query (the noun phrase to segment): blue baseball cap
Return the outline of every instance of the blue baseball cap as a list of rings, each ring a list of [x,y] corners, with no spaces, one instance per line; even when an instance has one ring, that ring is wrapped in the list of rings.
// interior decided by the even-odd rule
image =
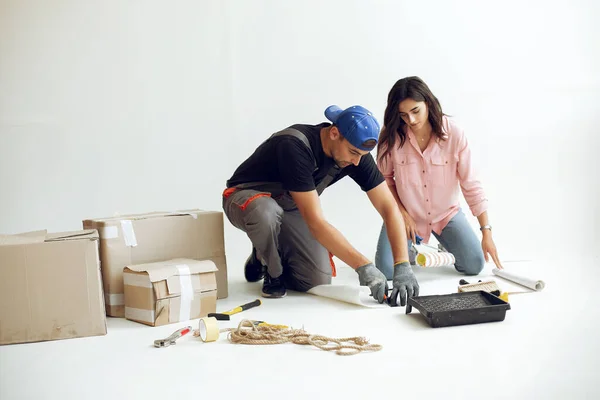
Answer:
[[[365,151],[369,151],[373,150],[374,146],[365,146],[365,143],[370,140],[374,140],[377,144],[380,130],[380,125],[371,112],[359,105],[352,106],[344,110],[336,105],[331,105],[326,109],[324,113],[327,119],[333,123],[338,129],[344,138],[350,142],[354,147]]]

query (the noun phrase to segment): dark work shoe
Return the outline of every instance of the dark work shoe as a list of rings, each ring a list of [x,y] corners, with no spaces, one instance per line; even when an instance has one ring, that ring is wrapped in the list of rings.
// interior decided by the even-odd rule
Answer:
[[[286,289],[281,278],[281,276],[277,278],[273,278],[266,272],[264,279],[263,287],[262,292],[263,297],[272,298],[280,298],[285,297],[286,293]]]
[[[246,280],[249,282],[256,282],[260,280],[264,277],[266,271],[266,267],[262,265],[262,264],[258,259],[256,255],[256,250],[257,249],[253,248],[252,252],[246,261],[244,271]]]

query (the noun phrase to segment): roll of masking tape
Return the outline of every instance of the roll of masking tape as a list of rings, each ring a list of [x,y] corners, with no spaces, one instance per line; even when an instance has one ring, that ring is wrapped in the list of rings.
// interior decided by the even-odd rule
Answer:
[[[219,329],[217,319],[214,317],[203,317],[205,318],[200,318],[199,323],[199,333],[200,337],[203,342],[212,342],[217,340],[219,336]]]

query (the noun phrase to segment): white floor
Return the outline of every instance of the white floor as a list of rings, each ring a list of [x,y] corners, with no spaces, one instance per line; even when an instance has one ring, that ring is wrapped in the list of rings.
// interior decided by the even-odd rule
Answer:
[[[532,275],[545,281],[547,286],[542,292],[514,295],[510,297],[511,308],[503,322],[435,329],[429,327],[417,311],[406,316],[404,307],[370,309],[299,293],[290,293],[285,299],[265,300],[262,306],[234,316],[232,322],[223,322],[222,327],[235,327],[244,317],[303,328],[310,332],[335,337],[364,336],[384,347],[382,351],[345,357],[311,347],[289,344],[266,346],[233,345],[222,335],[215,343],[203,343],[197,338],[186,336],[175,346],[158,350],[152,346],[154,339],[165,337],[185,323],[153,328],[120,319],[109,318],[107,336],[0,347],[0,399],[128,399],[204,398],[367,398],[371,399],[408,398],[564,399],[568,396],[578,399],[600,398],[598,382],[600,352],[596,322],[599,316],[594,281],[581,279],[585,274],[566,271],[563,265],[531,262],[504,264],[507,269]],[[455,292],[460,276],[450,269],[418,269],[422,295]],[[225,310],[259,297],[260,285],[244,283],[240,269],[230,265],[230,298],[218,302],[218,310]],[[334,283],[357,284],[356,273],[347,267],[339,267],[339,276]],[[497,282],[507,291],[515,288],[498,278]],[[491,264],[478,279],[491,276]],[[587,264],[592,269],[599,268],[596,260]],[[190,321],[196,329],[197,321]]]

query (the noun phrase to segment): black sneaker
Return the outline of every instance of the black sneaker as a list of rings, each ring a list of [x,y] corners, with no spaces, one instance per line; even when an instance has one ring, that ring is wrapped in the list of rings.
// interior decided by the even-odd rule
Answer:
[[[264,281],[263,286],[262,293],[263,297],[272,298],[280,298],[285,297],[286,293],[286,289],[281,278],[281,276],[277,278],[273,278],[267,273],[265,273]]]
[[[254,247],[251,254],[248,258],[246,262],[244,271],[246,280],[249,282],[256,282],[264,278],[266,271],[266,267],[262,265],[262,264],[258,259],[256,255],[256,250]]]

